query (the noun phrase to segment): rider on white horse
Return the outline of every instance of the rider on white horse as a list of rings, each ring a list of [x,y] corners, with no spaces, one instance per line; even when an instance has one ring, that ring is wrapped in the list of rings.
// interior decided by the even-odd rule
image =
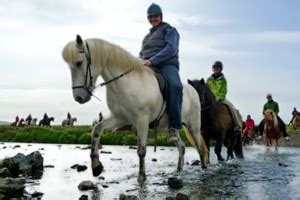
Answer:
[[[173,142],[177,140],[178,130],[182,128],[181,121],[182,95],[182,91],[183,87],[179,75],[179,61],[178,59],[179,35],[176,29],[167,23],[162,21],[162,11],[159,5],[153,3],[147,10],[148,21],[152,26],[149,33],[145,37],[142,43],[142,47],[140,52],[140,56],[144,61],[144,65],[153,68],[161,74],[162,74],[167,83],[167,95],[166,95],[168,119],[169,119],[168,124],[169,141]]]

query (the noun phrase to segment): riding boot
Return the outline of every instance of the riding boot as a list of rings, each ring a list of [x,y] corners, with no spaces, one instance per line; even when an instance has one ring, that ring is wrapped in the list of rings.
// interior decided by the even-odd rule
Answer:
[[[281,132],[282,130],[283,137],[287,137],[286,125],[285,124],[282,119],[278,116],[277,117],[279,124]]]
[[[179,135],[179,131],[177,129],[171,128],[169,129],[168,130],[168,142],[176,142],[178,139]]]

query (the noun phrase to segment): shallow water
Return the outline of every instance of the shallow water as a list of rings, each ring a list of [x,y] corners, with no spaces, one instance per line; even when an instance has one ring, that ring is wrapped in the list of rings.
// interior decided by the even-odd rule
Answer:
[[[39,149],[44,158],[44,165],[54,165],[54,168],[45,168],[42,179],[31,181],[27,185],[26,190],[30,193],[36,191],[44,193],[42,199],[77,199],[83,194],[89,195],[89,199],[118,199],[120,194],[133,195],[137,196],[141,199],[164,199],[168,196],[175,196],[180,192],[189,195],[191,199],[202,199],[206,198],[217,199],[230,198],[253,199],[300,199],[300,148],[288,148],[280,147],[278,152],[263,146],[252,146],[244,148],[245,161],[234,160],[222,163],[217,162],[213,149],[211,149],[211,163],[205,171],[199,166],[191,166],[192,161],[199,159],[197,152],[192,148],[186,148],[185,163],[183,171],[178,177],[182,179],[184,184],[183,188],[176,190],[170,188],[167,184],[168,178],[174,176],[176,168],[178,156],[177,149],[173,147],[158,147],[158,151],[154,154],[153,147],[147,147],[146,164],[147,181],[144,186],[140,187],[137,183],[138,163],[138,157],[136,151],[131,149],[127,146],[108,146],[104,145],[102,150],[113,152],[110,154],[100,154],[100,160],[104,166],[104,170],[101,176],[104,180],[92,176],[89,156],[90,150],[84,150],[75,147],[86,147],[82,145],[29,144],[22,143],[5,143],[0,145],[1,152],[0,157],[1,159],[7,156],[13,156],[20,152],[26,155]],[[98,190],[94,191],[80,192],[77,187],[81,181],[90,180],[97,185]],[[74,164],[87,165],[88,169],[83,172],[78,172],[74,169],[69,168]],[[222,149],[223,156],[226,157],[226,150]],[[14,145],[19,145],[22,147],[13,149]],[[157,159],[157,163],[152,161],[153,158]],[[8,148],[3,149],[4,145]]]

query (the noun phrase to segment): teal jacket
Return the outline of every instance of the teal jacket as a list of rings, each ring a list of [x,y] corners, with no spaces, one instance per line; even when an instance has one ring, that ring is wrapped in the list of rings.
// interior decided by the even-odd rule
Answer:
[[[265,110],[269,109],[276,113],[277,116],[279,112],[279,107],[278,103],[273,100],[270,101],[268,101],[268,102],[264,104],[263,111],[267,111]]]
[[[225,100],[227,92],[227,81],[223,74],[222,73],[216,77],[215,75],[211,75],[207,80],[207,84],[215,96],[218,101],[222,101]]]

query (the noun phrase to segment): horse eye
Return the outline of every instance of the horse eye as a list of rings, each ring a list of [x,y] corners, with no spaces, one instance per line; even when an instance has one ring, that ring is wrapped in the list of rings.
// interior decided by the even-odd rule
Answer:
[[[81,66],[83,62],[81,61],[77,61],[76,64],[77,67],[80,67]]]

